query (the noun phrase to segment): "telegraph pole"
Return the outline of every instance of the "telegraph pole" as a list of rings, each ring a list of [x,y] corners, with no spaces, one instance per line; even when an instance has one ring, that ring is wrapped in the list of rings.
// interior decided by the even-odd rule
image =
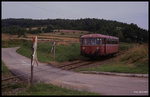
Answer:
[[[37,40],[38,42],[37,36],[35,37],[33,37],[33,42],[32,49],[31,62],[31,77],[30,84],[33,85],[33,70],[34,64],[36,61],[38,67],[37,53]]]
[[[30,83],[31,87],[33,83],[33,64],[32,66],[33,60],[33,56],[34,48],[33,47],[34,43],[33,42],[31,49],[32,49],[31,58],[31,76]]]
[[[31,78],[30,83],[32,87],[33,84],[33,65],[31,63]]]

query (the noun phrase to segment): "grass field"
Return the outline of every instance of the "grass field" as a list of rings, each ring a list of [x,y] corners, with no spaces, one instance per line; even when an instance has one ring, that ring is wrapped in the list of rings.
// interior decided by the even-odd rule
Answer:
[[[55,49],[56,48],[55,60],[59,62],[67,61],[71,61],[76,60],[83,58],[84,57],[80,56],[80,44],[76,43],[72,44],[68,46],[60,45],[56,45]],[[47,62],[52,61],[54,60],[54,56],[52,52],[51,54],[51,48],[52,43],[48,42],[43,42],[45,43],[40,42],[39,41],[37,50],[38,54],[37,52],[38,60],[41,62]],[[24,45],[21,45],[21,48],[17,50],[17,52],[29,58],[31,57],[31,43],[26,42]]]
[[[65,61],[69,61],[76,60],[84,58],[83,56],[80,56],[80,44],[78,43],[74,43],[68,46],[62,45],[56,45],[56,49],[55,60],[59,62]],[[27,56],[25,57],[31,58],[31,49],[32,43],[31,41],[23,40],[18,40],[20,41],[14,40],[4,40],[6,41],[2,41],[2,47],[13,47],[20,46],[20,48],[16,51],[22,55]],[[48,62],[54,60],[54,56],[52,52],[51,54],[51,49],[52,45],[51,47],[52,43],[50,42],[40,42],[39,41],[37,50],[38,54],[37,52],[38,60],[41,62]]]
[[[78,43],[73,43],[67,46],[63,45],[56,45],[56,49],[55,60],[59,62],[67,61],[71,61],[80,59],[84,59],[84,57],[80,55],[80,44]],[[17,52],[29,58],[31,58],[31,49],[32,43],[31,41],[23,40],[4,40],[6,41],[2,41],[2,47],[11,47],[20,46],[20,49],[17,50]],[[38,45],[37,53],[38,59],[41,62],[46,62],[53,61],[54,59],[54,57],[52,53],[51,52],[51,47],[52,43],[50,42],[39,42]],[[126,50],[133,44],[120,43],[120,48],[121,52],[122,50]]]
[[[139,74],[137,73],[142,74],[140,73],[145,74],[149,73],[148,72],[148,65],[147,64],[139,63],[130,64],[123,62],[112,62],[114,63],[104,64],[102,65],[97,67],[89,68],[82,68],[77,70],[78,72],[81,71],[96,71],[101,72],[99,71],[104,72],[109,72],[124,73],[128,73]],[[143,66],[144,65],[146,66]]]
[[[148,73],[148,46],[147,44],[143,45],[135,44],[131,43],[131,44],[121,42],[120,45],[120,51],[126,51],[124,54],[114,59],[114,61],[108,64],[103,64],[102,66],[98,67],[88,68],[84,68],[77,71],[80,71],[90,70],[99,71],[118,72],[133,73]],[[71,61],[80,59],[84,59],[84,57],[80,55],[80,44],[78,43],[73,43],[68,46],[62,45],[56,45],[56,49],[55,60],[58,62]],[[21,48],[17,50],[17,52],[29,58],[31,57],[31,41],[23,40],[18,41],[14,40],[9,40],[11,41],[2,41],[2,47],[9,47],[20,46]],[[47,63],[54,60],[54,57],[52,53],[51,52],[51,47],[52,43],[50,42],[39,42],[38,45],[37,53],[38,59],[41,62],[45,62]]]

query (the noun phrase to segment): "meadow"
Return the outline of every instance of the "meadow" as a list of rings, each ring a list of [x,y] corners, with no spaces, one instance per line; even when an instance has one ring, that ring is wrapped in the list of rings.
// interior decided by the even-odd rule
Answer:
[[[123,54],[118,57],[114,58],[113,62],[108,63],[100,66],[99,67],[85,68],[78,69],[77,71],[100,71],[113,72],[132,73],[148,73],[148,44],[144,44],[126,43],[120,42],[119,46],[120,50],[120,52],[124,52]],[[67,45],[56,45],[56,49],[55,58],[53,53],[51,53],[52,43],[53,42],[39,42],[38,45],[37,52],[38,60],[41,62],[49,63],[50,61],[63,62],[68,61],[81,60],[86,58],[82,56],[80,54],[80,44],[78,43],[74,43]],[[29,58],[31,58],[31,51],[32,41],[22,40],[16,41],[18,40],[3,40],[2,43],[2,47],[11,47],[20,46],[20,48],[16,51],[20,54]]]

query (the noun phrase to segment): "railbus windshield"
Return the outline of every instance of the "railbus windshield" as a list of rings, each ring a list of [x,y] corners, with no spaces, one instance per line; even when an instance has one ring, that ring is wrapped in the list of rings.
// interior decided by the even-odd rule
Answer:
[[[101,45],[102,43],[102,39],[100,38],[82,38],[81,41],[81,45]]]

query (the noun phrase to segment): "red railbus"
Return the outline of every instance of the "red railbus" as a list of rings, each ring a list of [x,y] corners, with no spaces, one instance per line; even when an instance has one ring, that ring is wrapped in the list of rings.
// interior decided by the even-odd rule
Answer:
[[[80,47],[81,55],[89,57],[94,57],[106,55],[111,55],[115,54],[119,52],[119,38],[117,37],[105,35],[99,34],[86,34],[88,35],[84,35],[80,37],[81,46]]]

